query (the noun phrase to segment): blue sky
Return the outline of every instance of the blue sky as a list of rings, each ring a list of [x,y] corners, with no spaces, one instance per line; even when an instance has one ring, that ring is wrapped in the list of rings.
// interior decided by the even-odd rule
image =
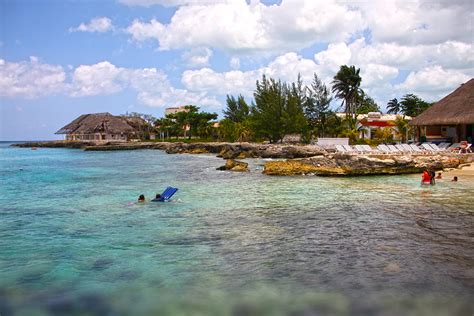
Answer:
[[[361,68],[363,89],[383,108],[389,99],[413,92],[430,101],[436,101],[473,76],[474,70],[473,32],[474,10],[472,1],[403,1],[389,0],[370,3],[365,1],[319,0],[245,1],[241,0],[149,0],[67,1],[0,0],[0,140],[55,139],[54,132],[80,114],[106,111],[116,114],[135,111],[162,117],[165,107],[188,104],[195,104],[208,111],[222,113],[226,94],[242,94],[250,101],[256,80],[265,74],[287,81],[294,81],[299,72],[308,83],[316,72],[328,85],[341,64],[351,64]]]

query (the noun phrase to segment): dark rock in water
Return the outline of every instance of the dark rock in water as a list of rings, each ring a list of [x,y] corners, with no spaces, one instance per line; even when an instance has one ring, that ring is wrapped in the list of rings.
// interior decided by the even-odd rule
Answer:
[[[73,299],[69,297],[64,295],[59,295],[61,296],[56,296],[47,300],[46,304],[46,308],[54,315],[67,315],[72,313],[76,309],[75,307],[75,303]]]
[[[217,170],[225,170],[241,172],[248,172],[249,170],[248,165],[247,163],[231,159],[227,159],[225,165],[217,168]]]
[[[89,294],[80,297],[77,305],[79,310],[86,311],[88,314],[93,315],[101,316],[102,315],[107,315],[111,314],[111,310],[109,306],[103,297],[98,295],[93,294]]]
[[[113,259],[103,258],[101,259],[97,259],[94,263],[92,267],[93,270],[103,270],[109,268],[113,263]]]

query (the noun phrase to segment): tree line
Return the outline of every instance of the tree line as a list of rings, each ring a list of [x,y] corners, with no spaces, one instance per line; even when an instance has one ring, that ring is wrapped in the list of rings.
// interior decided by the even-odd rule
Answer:
[[[332,87],[328,86],[315,74],[311,83],[307,85],[303,84],[300,74],[295,82],[286,82],[264,75],[257,81],[252,100],[249,104],[242,95],[235,96],[226,95],[226,107],[223,111],[224,119],[215,127],[218,114],[200,111],[199,107],[192,105],[185,106],[185,111],[174,113],[159,119],[144,116],[149,133],[153,130],[159,133],[162,139],[181,138],[196,138],[209,141],[215,140],[232,142],[239,141],[260,141],[281,142],[286,135],[295,134],[300,135],[302,142],[308,142],[317,137],[349,137],[352,142],[358,142],[360,132],[357,128],[357,115],[372,112],[380,112],[380,107],[361,87],[360,69],[353,66],[342,65],[332,81]],[[398,101],[397,97],[387,103],[387,113],[404,115],[396,119],[396,126],[402,139],[406,139],[410,128],[404,116],[416,116],[432,105],[413,94],[406,94]],[[390,141],[391,132],[380,128],[375,136],[382,141]],[[333,100],[340,100],[340,106],[334,110],[331,106]],[[343,111],[345,115],[336,115],[336,110]]]

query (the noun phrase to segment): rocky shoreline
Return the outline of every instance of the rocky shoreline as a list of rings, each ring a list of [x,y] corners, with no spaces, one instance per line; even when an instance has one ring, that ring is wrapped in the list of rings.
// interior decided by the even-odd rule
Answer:
[[[248,171],[247,164],[236,159],[259,158],[286,159],[277,161],[270,161],[265,163],[263,173],[267,175],[291,176],[302,175],[331,176],[352,176],[387,175],[419,173],[426,169],[440,170],[448,168],[456,168],[463,164],[474,162],[474,154],[461,154],[443,153],[427,155],[394,154],[390,155],[374,154],[358,155],[341,154],[328,151],[318,146],[312,145],[259,144],[253,143],[218,143],[148,142],[126,143],[100,143],[61,141],[53,141],[49,142],[31,142],[11,145],[18,147],[33,147],[70,148],[83,149],[87,151],[106,151],[152,149],[165,151],[169,154],[214,154],[226,160],[226,164],[217,170],[242,171]]]

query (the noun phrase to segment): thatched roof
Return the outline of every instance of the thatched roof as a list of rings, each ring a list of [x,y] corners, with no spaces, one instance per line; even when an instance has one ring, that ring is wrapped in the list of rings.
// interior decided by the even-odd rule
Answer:
[[[411,121],[409,125],[449,125],[474,124],[474,78],[463,84],[453,92],[434,104]]]
[[[80,116],[67,125],[58,130],[55,134],[82,134],[107,133],[114,134],[127,133],[131,133],[137,131],[125,121],[126,120],[121,117],[114,116],[109,113],[96,113],[94,114],[85,114]]]

